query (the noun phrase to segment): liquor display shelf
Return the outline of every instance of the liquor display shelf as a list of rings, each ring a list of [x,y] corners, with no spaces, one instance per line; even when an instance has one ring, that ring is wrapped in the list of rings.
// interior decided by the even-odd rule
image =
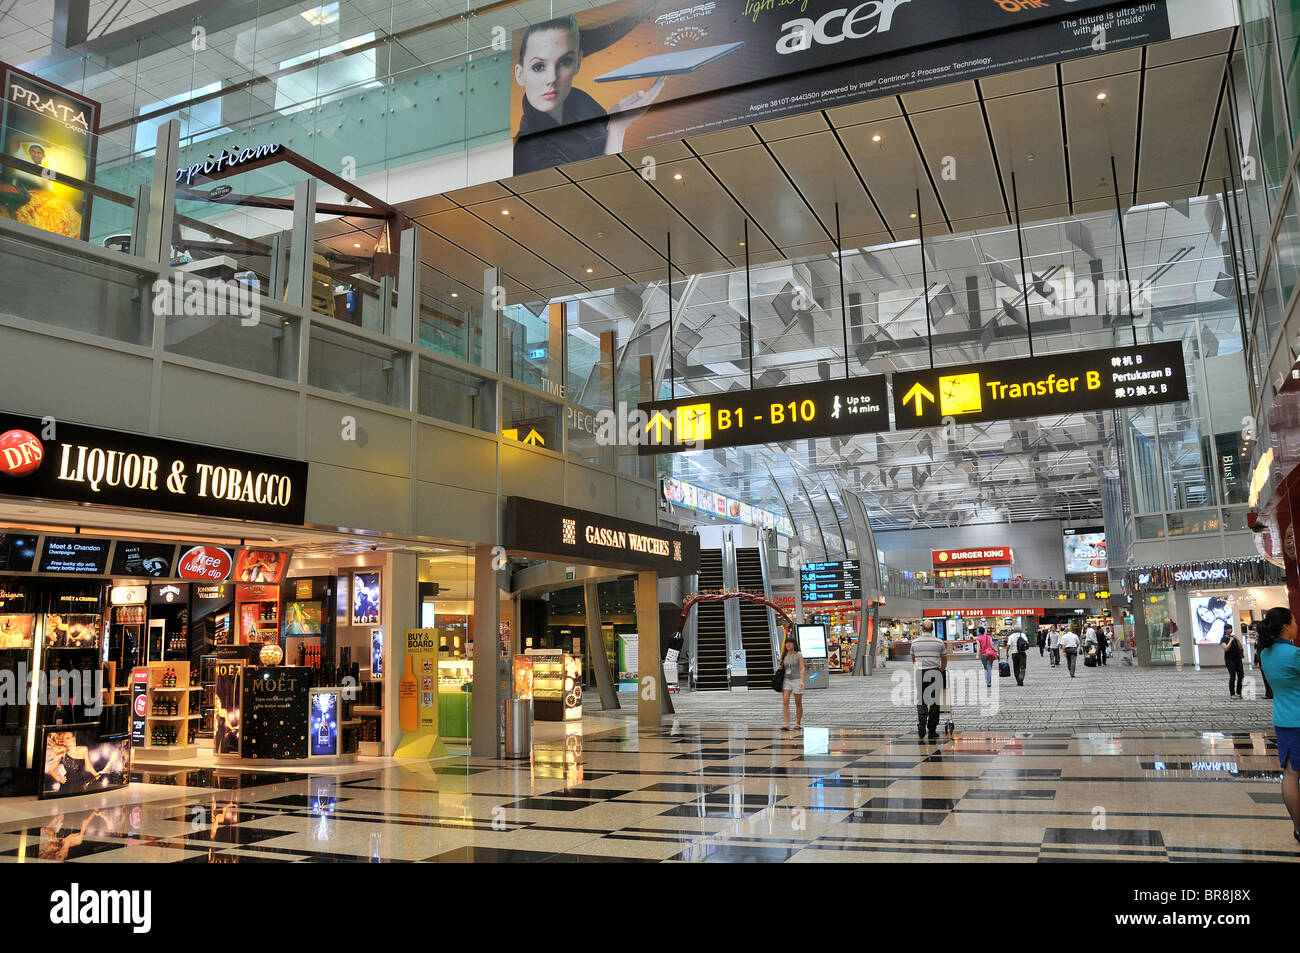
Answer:
[[[190,695],[201,688],[190,684],[190,667],[187,661],[151,663],[145,667],[148,673],[146,694],[145,743],[134,747],[134,751],[145,757],[188,757],[193,751],[195,728],[190,723],[201,716],[191,711]]]

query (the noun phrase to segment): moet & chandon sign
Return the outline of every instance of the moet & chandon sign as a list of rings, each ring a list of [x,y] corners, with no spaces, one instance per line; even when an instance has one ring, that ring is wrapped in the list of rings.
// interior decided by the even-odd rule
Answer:
[[[168,511],[189,514],[301,525],[305,518],[306,463],[62,423],[44,427],[40,420],[0,414],[0,433],[17,433],[28,439],[17,441],[22,465],[0,468],[0,494]]]

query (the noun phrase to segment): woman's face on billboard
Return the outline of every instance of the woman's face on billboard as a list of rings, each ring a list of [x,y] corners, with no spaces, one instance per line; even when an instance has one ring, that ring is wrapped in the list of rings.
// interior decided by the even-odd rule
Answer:
[[[564,103],[567,98],[580,65],[580,54],[574,33],[566,29],[555,29],[535,32],[528,38],[521,65],[517,64],[514,69],[516,82],[524,89],[526,99],[534,109],[560,119]]]

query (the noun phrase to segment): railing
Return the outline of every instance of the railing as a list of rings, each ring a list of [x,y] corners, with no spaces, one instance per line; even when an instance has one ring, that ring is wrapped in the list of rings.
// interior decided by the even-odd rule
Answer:
[[[974,579],[908,579],[901,571],[889,570],[884,588],[886,596],[942,601],[956,601],[976,599],[1005,598],[1019,601],[1033,599],[1062,601],[1062,595],[1067,599],[1090,598],[1098,591],[1098,587],[1077,582],[1049,579],[1020,579],[1002,582]]]

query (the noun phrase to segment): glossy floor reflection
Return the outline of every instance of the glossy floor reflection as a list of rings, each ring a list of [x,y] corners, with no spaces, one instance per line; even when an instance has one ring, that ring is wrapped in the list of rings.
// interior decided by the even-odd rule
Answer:
[[[564,862],[659,861],[757,863],[891,861],[1286,861],[1300,858],[1281,799],[1274,740],[1269,732],[975,732],[938,743],[918,742],[913,733],[811,727],[794,734],[769,726],[704,723],[641,733],[628,723],[588,717],[580,734],[537,742],[531,761],[459,759],[417,765],[377,762],[320,775],[192,769],[172,795],[160,797],[147,769],[139,772],[145,782],[117,795],[120,803],[32,802],[31,818],[0,823],[0,862]]]

